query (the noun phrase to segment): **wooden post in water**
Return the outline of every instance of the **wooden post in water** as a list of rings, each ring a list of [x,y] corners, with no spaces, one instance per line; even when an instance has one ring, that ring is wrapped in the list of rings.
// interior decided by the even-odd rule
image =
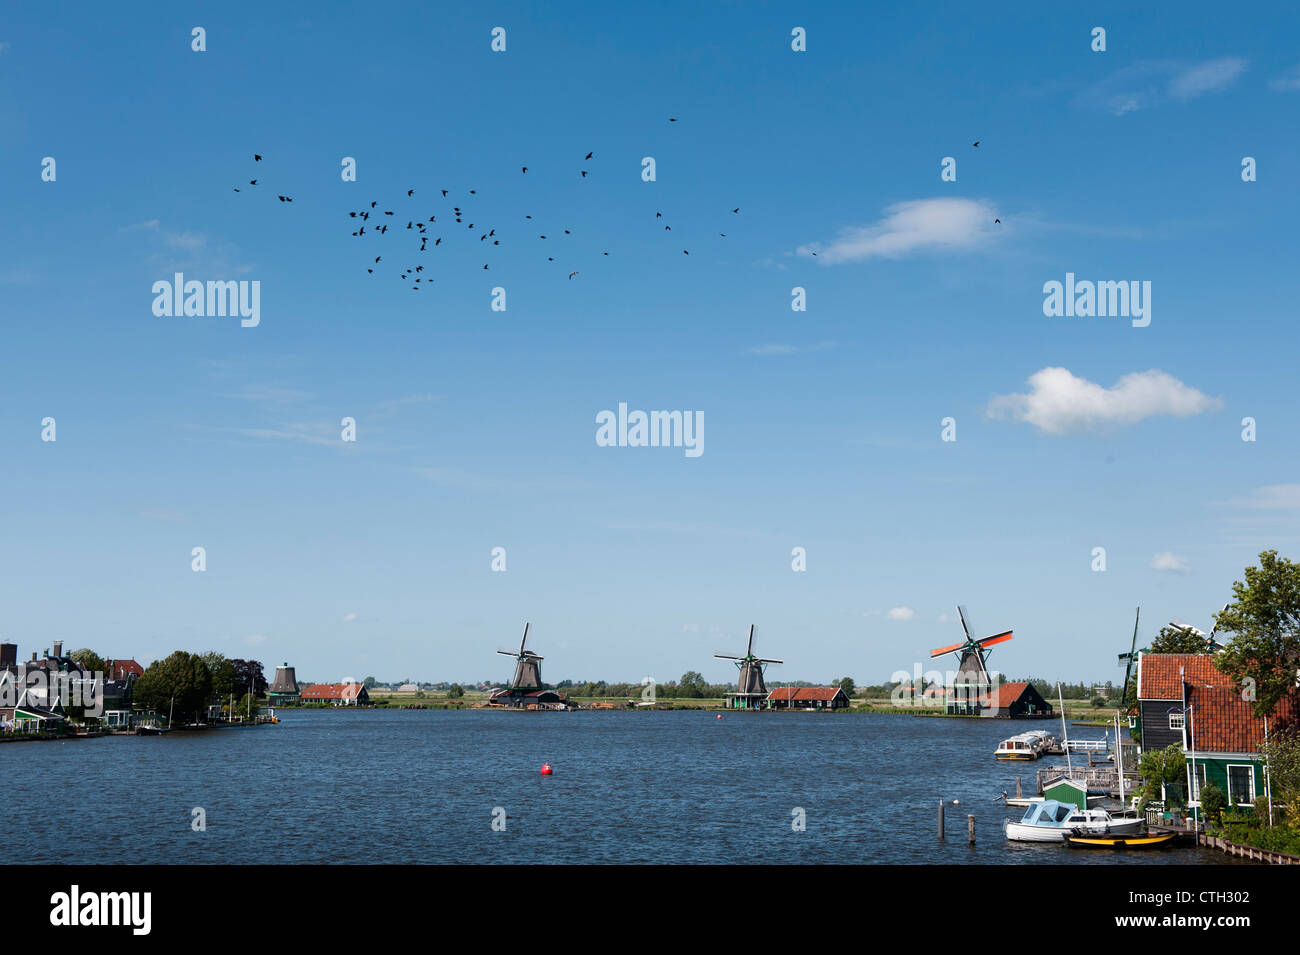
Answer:
[[[945,837],[944,803],[942,800],[941,800],[938,807],[938,837],[939,841],[943,841]]]
[[[968,824],[968,840],[970,845],[974,845],[976,841],[975,832],[975,816],[972,814],[968,814],[967,820]]]

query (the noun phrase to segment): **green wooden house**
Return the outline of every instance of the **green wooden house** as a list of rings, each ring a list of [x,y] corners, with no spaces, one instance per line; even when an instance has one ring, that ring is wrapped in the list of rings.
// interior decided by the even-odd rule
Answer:
[[[1211,781],[1226,795],[1229,807],[1236,810],[1252,807],[1256,799],[1267,792],[1266,764],[1261,749],[1269,729],[1282,719],[1293,718],[1300,710],[1295,696],[1284,698],[1270,718],[1254,716],[1252,701],[1244,699],[1240,687],[1225,678],[1225,682],[1215,685],[1188,685],[1186,693],[1186,739],[1184,750],[1186,757],[1191,809],[1199,808],[1200,788]]]

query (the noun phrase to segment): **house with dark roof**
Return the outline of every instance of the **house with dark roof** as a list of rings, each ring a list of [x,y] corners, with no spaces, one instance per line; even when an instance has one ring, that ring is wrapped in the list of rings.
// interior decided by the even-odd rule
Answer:
[[[766,699],[767,707],[775,709],[838,709],[850,706],[850,699],[840,687],[823,686],[821,687],[778,687],[770,691]]]
[[[1148,752],[1184,743],[1185,708],[1185,684],[1226,685],[1232,681],[1216,667],[1214,656],[1209,654],[1160,654],[1140,653],[1138,660],[1137,690],[1140,750]]]
[[[1217,668],[1213,654],[1141,654],[1138,663],[1138,699],[1142,753],[1178,745],[1187,760],[1187,788],[1190,806],[1199,807],[1201,787],[1211,781],[1223,792],[1232,808],[1248,807],[1267,790],[1266,765],[1260,750],[1271,728],[1279,722],[1300,717],[1300,693],[1283,698],[1270,718],[1260,717],[1254,714],[1253,696],[1235,680]]]
[[[1047,718],[1052,716],[1053,708],[1032,684],[1026,681],[1000,683],[989,693],[980,698],[980,715],[1002,718]]]

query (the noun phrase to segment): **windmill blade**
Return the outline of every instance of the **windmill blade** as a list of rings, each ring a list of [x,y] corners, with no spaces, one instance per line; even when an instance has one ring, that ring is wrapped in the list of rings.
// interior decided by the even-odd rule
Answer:
[[[755,658],[755,662],[762,663],[766,663],[783,664],[782,660],[766,658]]]
[[[932,658],[959,650],[966,646],[965,641],[942,648],[932,650],[930,654]]]
[[[530,623],[526,622],[525,627],[521,641],[520,650],[521,654],[524,650],[524,646],[526,642],[527,637]]]
[[[741,660],[745,658],[727,654],[714,653],[715,658],[734,660]]]
[[[512,650],[499,649],[497,652],[502,655],[506,655],[517,658],[521,655],[517,652]]]
[[[752,645],[754,633],[754,625],[751,623],[748,640],[746,657],[752,655]]]
[[[1009,641],[1013,638],[1013,631],[1009,630],[977,641],[980,646],[985,647],[989,647]]]
[[[967,641],[971,641],[970,629],[968,624],[966,608],[962,605],[958,605],[957,608],[959,614],[959,618]]]

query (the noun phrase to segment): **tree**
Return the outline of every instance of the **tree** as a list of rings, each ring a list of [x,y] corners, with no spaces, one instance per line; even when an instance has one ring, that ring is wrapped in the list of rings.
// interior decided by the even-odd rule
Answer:
[[[371,676],[366,676],[363,681],[363,687],[368,690],[377,685],[377,681],[375,677]]]
[[[452,684],[447,693],[448,697],[458,699],[464,697],[464,689],[458,684]]]
[[[218,652],[210,651],[202,657],[212,676],[213,688],[214,695],[220,700],[228,701],[233,695],[246,691],[246,686],[241,684],[233,662]]]
[[[855,681],[850,677],[847,676],[832,685],[837,685],[848,697],[852,697],[856,689]]]
[[[1186,759],[1179,744],[1175,743],[1163,750],[1153,750],[1143,754],[1139,764],[1139,773],[1144,781],[1143,796],[1145,801],[1159,800],[1166,794],[1173,802],[1177,797],[1177,791],[1169,792],[1171,788],[1181,785],[1185,781]]]
[[[1297,668],[1300,664],[1300,565],[1278,557],[1276,550],[1266,550],[1259,555],[1260,566],[1245,568],[1245,582],[1237,581],[1232,584],[1235,600],[1216,616],[1218,627],[1234,636],[1218,657],[1216,661],[1218,668],[1254,691],[1254,712],[1260,716],[1271,715],[1282,697],[1293,691],[1297,683]]]
[[[1267,761],[1270,785],[1275,808],[1280,804],[1287,805],[1292,819],[1300,823],[1300,722],[1289,722],[1271,728],[1268,740],[1261,749]]]
[[[251,685],[252,691],[256,697],[263,697],[266,692],[268,685],[263,673],[263,666],[259,661],[251,660],[236,659],[231,661],[235,671],[237,692],[241,690],[247,691]]]
[[[160,713],[168,712],[174,699],[175,710],[182,714],[198,714],[212,697],[212,674],[200,656],[177,650],[163,660],[153,662],[135,684],[134,695],[137,704]]]
[[[1203,654],[1209,652],[1209,642],[1208,638],[1189,627],[1183,628],[1172,625],[1162,627],[1146,652],[1157,654]]]
[[[89,649],[77,649],[68,654],[71,659],[85,667],[87,671],[104,673],[107,669],[105,662],[97,653]]]

